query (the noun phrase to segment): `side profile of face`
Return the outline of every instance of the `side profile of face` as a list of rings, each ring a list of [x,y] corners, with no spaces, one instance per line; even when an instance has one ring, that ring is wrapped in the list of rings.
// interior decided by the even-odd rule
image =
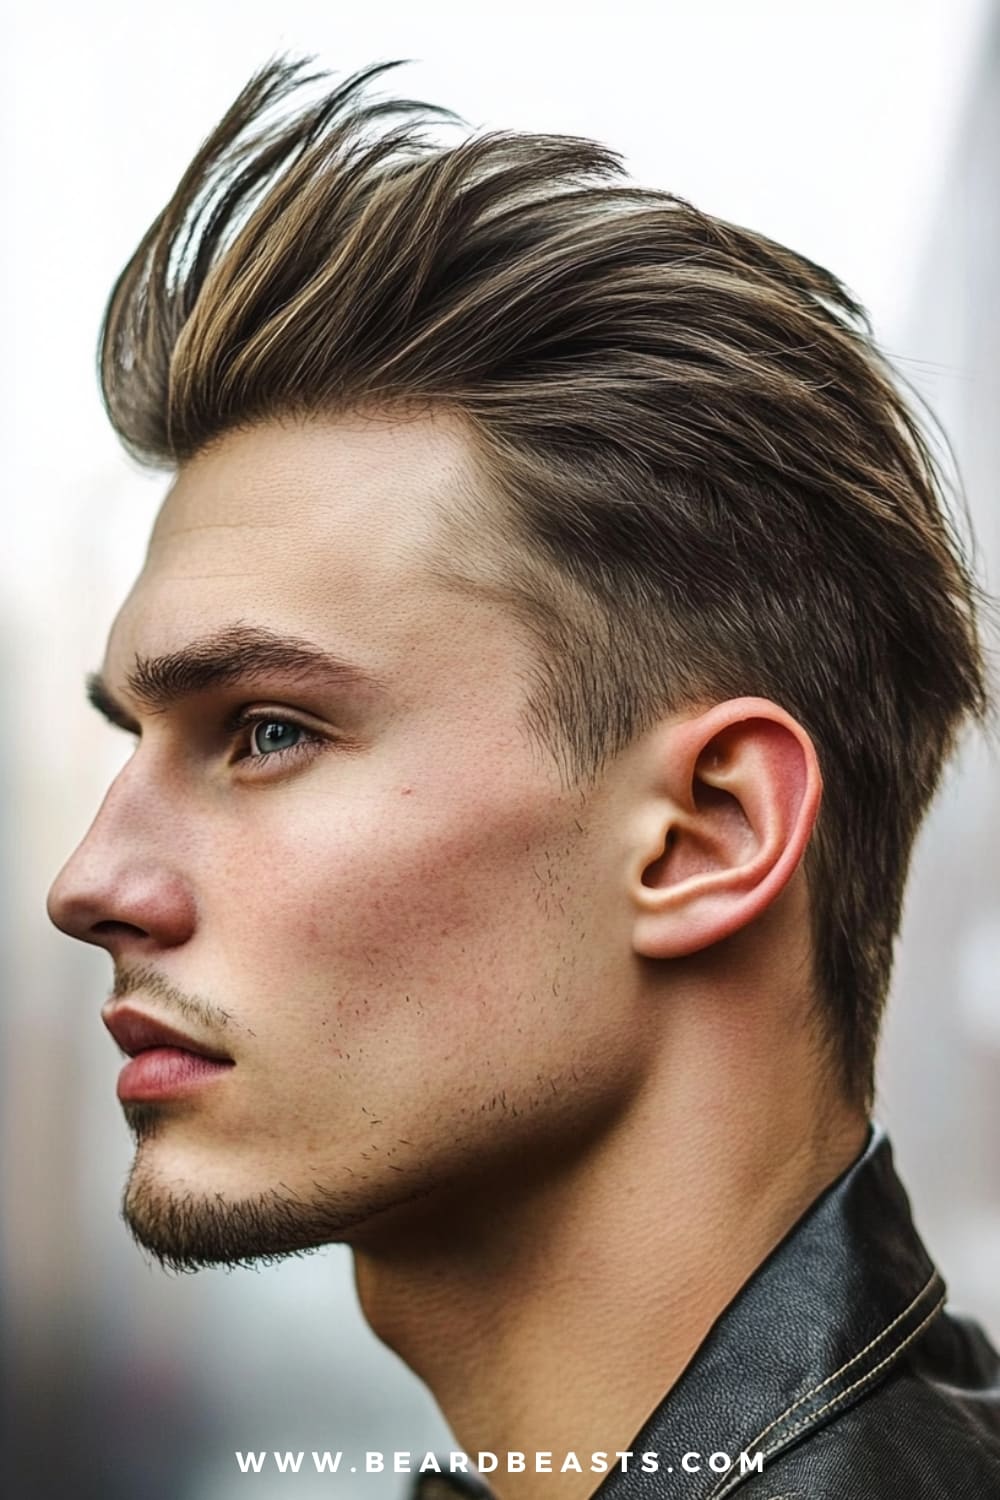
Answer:
[[[138,1145],[124,1205],[133,1233],[167,1263],[185,1266],[280,1254],[339,1239],[358,1240],[381,1220],[499,1179],[530,1145],[538,1165],[581,1142],[615,1106],[643,1063],[634,1039],[642,1022],[625,886],[626,832],[612,812],[614,789],[571,790],[521,725],[533,648],[506,609],[442,584],[442,503],[472,462],[459,421],[439,415],[407,421],[343,419],[240,430],[182,468],[159,513],[141,574],[112,625],[101,675],[107,692],[141,736],[49,896],[51,918],[70,935],[105,947],[114,959],[115,988],[106,1019],[130,1009],[178,1031],[233,1064],[160,1092],[122,1098]],[[292,639],[318,657],[285,664],[275,638]],[[241,667],[206,685],[204,665],[220,656]],[[170,677],[172,702],[153,709],[145,692]],[[242,709],[260,722],[231,728]]]

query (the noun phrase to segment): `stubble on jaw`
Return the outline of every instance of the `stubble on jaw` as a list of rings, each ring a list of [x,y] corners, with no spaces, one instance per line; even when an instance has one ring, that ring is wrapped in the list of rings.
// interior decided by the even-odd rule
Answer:
[[[220,1192],[205,1194],[167,1181],[150,1160],[148,1144],[163,1135],[164,1113],[156,1104],[126,1103],[122,1108],[137,1147],[122,1198],[121,1216],[136,1244],[152,1255],[163,1269],[181,1274],[215,1267],[250,1268],[314,1253],[327,1245],[346,1241],[352,1228],[371,1219],[372,1209],[349,1205],[344,1195],[315,1181],[314,1192],[306,1199],[282,1182],[251,1197],[233,1199]],[[427,1190],[411,1190],[391,1204],[381,1203],[380,1209],[399,1207],[425,1195]]]

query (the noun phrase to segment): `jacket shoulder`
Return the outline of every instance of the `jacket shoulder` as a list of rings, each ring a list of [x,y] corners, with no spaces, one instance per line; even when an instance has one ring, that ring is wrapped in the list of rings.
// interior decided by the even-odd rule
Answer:
[[[1000,1495],[1000,1358],[978,1325],[964,1318],[942,1315],[910,1355],[862,1400],[832,1421],[807,1433],[801,1442],[782,1453],[738,1488],[745,1500],[981,1500]]]

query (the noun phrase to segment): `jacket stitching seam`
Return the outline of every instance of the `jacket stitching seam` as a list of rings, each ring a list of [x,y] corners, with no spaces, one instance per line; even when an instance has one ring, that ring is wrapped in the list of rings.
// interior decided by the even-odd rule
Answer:
[[[844,1400],[854,1391],[872,1380],[883,1367],[895,1358],[917,1337],[945,1305],[946,1296],[942,1296],[940,1300],[915,1329],[873,1368],[808,1417],[804,1418],[788,1430],[771,1448],[763,1450],[761,1458],[765,1461],[781,1448],[787,1440],[813,1423],[825,1412]],[[714,1491],[710,1500],[717,1494],[719,1500],[727,1493],[732,1491],[728,1490]],[[738,1484],[744,1476],[726,1476],[735,1479]]]
[[[770,1432],[801,1406],[846,1372],[889,1335],[916,1307],[939,1279],[936,1268],[925,1283],[907,1306],[867,1344],[840,1367],[798,1398],[746,1445],[745,1451],[752,1450]],[[781,1442],[798,1431],[873,1376],[899,1353],[918,1334],[943,1306],[946,1299],[946,1294],[919,1325],[877,1365],[844,1391],[795,1426],[783,1436]],[[706,1496],[706,1500],[721,1500],[727,1480],[725,1475]],[[763,1454],[765,1459],[776,1450],[773,1446]]]
[[[801,1430],[848,1396],[860,1386],[871,1380],[882,1368],[900,1354],[924,1329],[943,1307],[946,1299],[943,1295],[938,1302],[910,1334],[876,1365],[810,1415],[792,1426],[784,1436],[789,1437]],[[774,1452],[773,1446],[770,1452]]]
[[[893,1361],[912,1341],[918,1337],[945,1305],[947,1295],[943,1295],[915,1329],[886,1355],[879,1363],[817,1410],[795,1424],[774,1444],[768,1449],[763,1450],[762,1457],[765,1461],[781,1448],[787,1440],[813,1423],[824,1413],[844,1400],[853,1392],[873,1379],[883,1367]],[[709,1500],[721,1500],[727,1490],[712,1491]]]
[[[892,1332],[913,1310],[929,1291],[937,1278],[936,1269],[909,1304],[882,1330],[844,1364],[798,1398],[784,1411],[770,1422],[752,1441],[749,1446],[756,1446],[773,1428],[781,1423],[794,1411],[846,1372]]]

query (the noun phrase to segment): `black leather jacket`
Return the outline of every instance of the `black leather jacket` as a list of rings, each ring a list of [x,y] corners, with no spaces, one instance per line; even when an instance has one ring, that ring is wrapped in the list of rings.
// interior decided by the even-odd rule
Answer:
[[[876,1126],[862,1155],[807,1211],[719,1317],[681,1377],[630,1445],[634,1459],[605,1476],[592,1500],[718,1500],[735,1493],[742,1500],[1000,1500],[1000,1357],[976,1324],[945,1312],[946,1288],[913,1227],[908,1198],[894,1170],[890,1142]],[[741,1471],[741,1453],[763,1456],[761,1471]],[[656,1472],[643,1472],[638,1456],[647,1451],[658,1455]]]
[[[889,1140],[876,1125],[860,1158],[815,1201],[720,1315],[682,1375],[630,1444],[631,1458],[604,1476],[590,1500],[751,1500],[1000,1500],[1000,1357],[976,1324],[945,1312],[946,1287],[915,1231],[906,1194],[895,1172]],[[441,1476],[413,1485],[413,1500],[454,1500],[454,1493],[487,1500],[491,1493],[477,1476]]]

